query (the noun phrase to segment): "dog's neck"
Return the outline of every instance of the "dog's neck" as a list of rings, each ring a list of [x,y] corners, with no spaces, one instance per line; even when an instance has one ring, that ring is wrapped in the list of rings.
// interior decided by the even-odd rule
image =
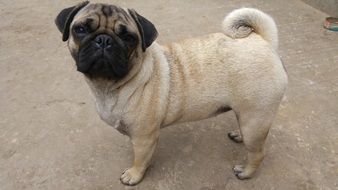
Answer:
[[[104,79],[95,78],[95,79],[86,77],[86,80],[91,89],[96,101],[96,107],[101,118],[108,123],[116,128],[119,128],[119,123],[125,119],[125,114],[137,109],[138,103],[138,99],[144,97],[144,94],[161,97],[159,100],[163,106],[166,104],[169,91],[170,73],[169,66],[162,49],[156,42],[143,53],[143,58],[138,71],[129,79],[120,84],[116,82]],[[158,119],[162,119],[167,107],[163,107],[157,111]],[[149,102],[152,99],[148,99]]]
[[[139,68],[135,68],[131,69],[130,73],[123,79],[119,81],[110,80],[102,78],[95,78],[85,77],[88,84],[96,100],[98,108],[101,107],[101,109],[113,109],[118,108],[116,107],[124,108],[127,102],[137,89],[143,86],[147,83],[153,78],[154,64],[154,56],[157,56],[154,50],[155,48],[149,47],[146,52],[143,53],[143,57],[140,60],[141,62],[134,66],[139,66]],[[158,46],[157,43],[153,45]],[[108,106],[107,108],[103,107]]]

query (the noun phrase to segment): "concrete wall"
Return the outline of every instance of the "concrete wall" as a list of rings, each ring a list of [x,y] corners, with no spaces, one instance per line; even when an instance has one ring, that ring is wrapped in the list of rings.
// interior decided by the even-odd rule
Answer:
[[[338,17],[338,0],[302,0],[306,3],[317,9],[321,10],[321,11],[325,12],[331,16]]]

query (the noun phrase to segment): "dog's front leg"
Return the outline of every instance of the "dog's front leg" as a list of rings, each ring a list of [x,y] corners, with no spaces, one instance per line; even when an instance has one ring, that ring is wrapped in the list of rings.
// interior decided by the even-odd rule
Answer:
[[[146,170],[150,164],[151,159],[156,147],[158,141],[159,135],[159,127],[154,127],[156,128],[149,131],[149,130],[145,129],[145,131],[135,133],[134,135],[131,135],[131,141],[133,146],[134,154],[134,159],[133,166],[130,168],[124,171],[120,179],[123,184],[128,185],[135,185],[141,181],[143,177]]]

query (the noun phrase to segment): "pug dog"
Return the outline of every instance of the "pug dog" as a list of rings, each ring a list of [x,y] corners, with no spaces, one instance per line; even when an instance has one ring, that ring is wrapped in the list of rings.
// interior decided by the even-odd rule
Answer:
[[[246,164],[234,166],[233,170],[238,179],[247,179],[251,177],[260,165],[264,156],[264,143],[281,101],[287,85],[287,75],[277,51],[278,39],[276,24],[270,16],[256,9],[250,8],[243,8],[235,10],[226,16],[222,24],[223,32],[186,40],[162,46],[155,42],[158,33],[153,23],[139,14],[135,10],[107,4],[92,4],[87,1],[61,11],[55,21],[58,28],[62,34],[63,41],[67,41],[70,52],[75,61],[77,70],[83,74],[95,98],[98,113],[102,120],[130,138],[133,146],[134,158],[132,167],[124,171],[120,179],[124,185],[134,185],[140,182],[150,162],[158,141],[161,128],[175,123],[199,120],[212,117],[233,109],[239,124],[239,129],[228,133],[229,138],[238,143],[243,142],[248,153]]]

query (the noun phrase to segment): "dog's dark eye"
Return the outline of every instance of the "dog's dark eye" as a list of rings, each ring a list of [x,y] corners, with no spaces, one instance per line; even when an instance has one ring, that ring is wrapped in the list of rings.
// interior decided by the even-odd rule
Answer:
[[[119,35],[120,39],[124,41],[125,42],[130,43],[134,43],[136,40],[134,36],[130,34],[127,33]]]
[[[74,32],[78,34],[84,34],[88,32],[87,28],[84,26],[77,26],[74,28]]]
[[[129,44],[130,45],[134,45],[136,41],[136,39],[135,35],[131,34],[133,33],[128,32],[127,27],[123,25],[120,25],[120,31],[118,35],[121,40]]]

